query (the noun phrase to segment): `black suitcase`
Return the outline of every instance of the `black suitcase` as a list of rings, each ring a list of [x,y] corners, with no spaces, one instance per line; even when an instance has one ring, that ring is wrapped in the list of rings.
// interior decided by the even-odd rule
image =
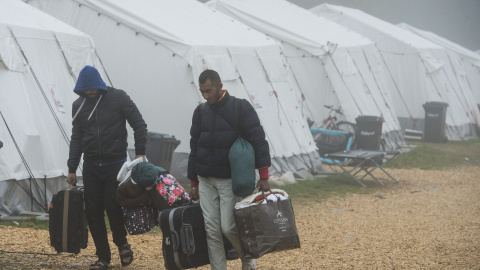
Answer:
[[[78,254],[80,250],[87,248],[88,236],[87,222],[85,215],[84,196],[83,187],[76,186],[74,187],[70,186],[69,188],[60,191],[52,197],[52,201],[49,208],[49,225],[50,243],[58,253],[65,252]]]
[[[169,270],[196,268],[200,266],[209,264],[208,249],[203,214],[200,205],[197,203],[164,210],[159,215],[159,221],[163,236],[162,247],[165,264],[165,268]],[[224,236],[224,242],[227,259],[230,260],[237,259],[238,255],[229,241]]]

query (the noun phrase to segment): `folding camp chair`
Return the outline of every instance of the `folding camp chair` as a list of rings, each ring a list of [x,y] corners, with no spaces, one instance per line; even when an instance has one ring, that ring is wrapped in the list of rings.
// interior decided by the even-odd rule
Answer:
[[[331,130],[319,128],[310,128],[320,154],[322,163],[329,165],[337,165],[348,161],[348,159],[346,158],[339,160],[324,156],[327,154],[342,151],[349,151],[351,148],[353,139],[350,133],[345,131],[335,130]],[[333,137],[338,139],[333,139]]]
[[[384,184],[376,177],[372,173],[374,170],[379,169],[385,173],[390,179],[397,183],[399,182],[398,180],[386,171],[383,166],[387,163],[383,161],[385,157],[388,157],[387,162],[400,154],[400,151],[376,151],[370,150],[354,149],[356,150],[342,151],[326,154],[325,157],[336,160],[347,159],[347,162],[341,162],[336,164],[343,170],[343,173],[347,173],[349,176],[363,187],[367,186],[361,182],[368,174],[377,182],[382,185]],[[359,178],[355,176],[364,171],[364,175]],[[339,174],[333,179],[336,179],[340,174]],[[350,169],[349,167],[354,167]],[[355,162],[348,162],[353,161]]]

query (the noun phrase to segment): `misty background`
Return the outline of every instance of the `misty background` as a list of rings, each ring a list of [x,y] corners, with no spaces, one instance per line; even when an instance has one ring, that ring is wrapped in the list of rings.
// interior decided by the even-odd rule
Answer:
[[[290,2],[306,9],[325,3],[344,6],[359,9],[369,14],[393,24],[397,24],[403,22],[420,29],[432,32],[464,47],[473,51],[480,51],[480,0],[331,0],[327,1],[321,0],[287,0]],[[201,2],[207,2],[207,0],[198,0]]]

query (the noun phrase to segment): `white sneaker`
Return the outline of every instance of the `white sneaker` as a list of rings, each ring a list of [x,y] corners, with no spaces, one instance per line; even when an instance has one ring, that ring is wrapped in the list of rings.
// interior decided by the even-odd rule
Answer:
[[[242,270],[256,270],[256,259],[248,259],[246,260],[242,260]]]

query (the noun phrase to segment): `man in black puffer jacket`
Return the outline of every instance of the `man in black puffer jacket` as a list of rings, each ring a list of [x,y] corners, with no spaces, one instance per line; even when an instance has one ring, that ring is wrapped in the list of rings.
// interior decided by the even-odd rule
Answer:
[[[188,166],[188,177],[191,181],[191,189],[190,193],[193,199],[199,198],[204,217],[207,236],[208,247],[211,269],[219,269],[226,270],[226,259],[223,242],[222,233],[228,238],[240,256],[242,251],[233,214],[234,205],[240,199],[232,193],[232,186],[230,165],[228,156],[230,148],[239,135],[238,129],[243,138],[249,142],[253,147],[255,155],[255,167],[259,170],[260,178],[256,186],[264,190],[269,190],[268,177],[269,179],[268,168],[271,164],[268,142],[265,138],[265,134],[256,112],[250,103],[244,99],[238,100],[238,119],[235,110],[235,97],[229,95],[227,91],[222,89],[223,85],[217,72],[210,70],[204,70],[199,77],[199,86],[206,103],[200,105],[195,109],[192,120],[190,145],[191,149]],[[242,269],[251,270],[256,268],[255,260],[242,260]]]
[[[86,214],[88,225],[97,250],[98,261],[91,265],[89,269],[107,269],[111,259],[111,253],[108,241],[104,213],[106,209],[114,242],[118,246],[122,266],[129,265],[133,260],[133,253],[127,241],[121,207],[116,202],[115,194],[118,186],[117,175],[127,157],[127,136],[126,121],[133,128],[134,132],[136,158],[142,157],[145,161],[145,153],[147,126],[135,104],[124,91],[106,86],[97,69],[87,66],[82,69],[75,87],[74,92],[80,96],[72,105],[72,111],[73,123],[69,157],[67,164],[69,169],[67,181],[70,185],[77,182],[76,173],[82,153],[84,154],[83,177]]]

